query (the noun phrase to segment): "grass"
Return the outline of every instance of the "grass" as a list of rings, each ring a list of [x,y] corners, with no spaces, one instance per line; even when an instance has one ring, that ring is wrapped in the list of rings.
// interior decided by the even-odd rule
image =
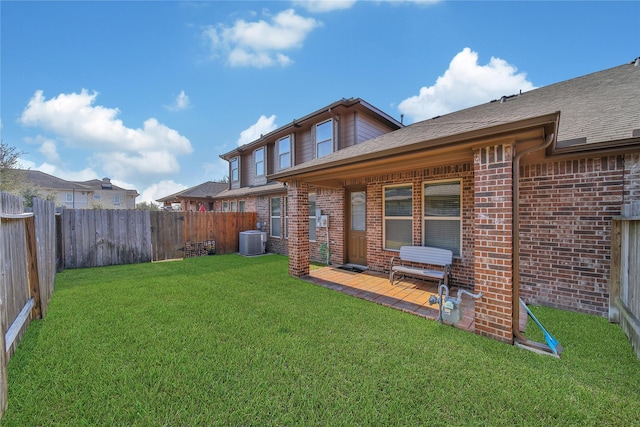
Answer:
[[[2,421],[2,426],[91,425],[161,426],[222,425],[299,425],[322,426],[369,425],[640,425],[640,365],[621,329],[602,318],[536,307],[535,314],[566,349],[560,359],[543,356],[288,277],[286,258],[277,255],[251,258],[227,255],[172,262],[73,270],[60,273],[46,319],[33,322],[8,367],[9,407]]]

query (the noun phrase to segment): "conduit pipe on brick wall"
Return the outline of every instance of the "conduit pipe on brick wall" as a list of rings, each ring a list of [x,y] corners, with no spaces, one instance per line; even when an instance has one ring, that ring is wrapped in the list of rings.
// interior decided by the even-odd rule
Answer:
[[[526,155],[539,150],[543,150],[550,146],[554,140],[558,129],[558,120],[556,120],[554,132],[546,136],[545,134],[543,143],[529,148],[519,153],[514,156],[512,173],[513,187],[513,284],[512,307],[512,330],[516,340],[522,345],[543,352],[553,353],[553,351],[548,345],[527,339],[521,332],[519,326],[520,309],[519,282],[520,273],[519,250],[520,237],[519,232],[520,217],[519,214],[519,180],[520,174],[519,169],[520,159]]]

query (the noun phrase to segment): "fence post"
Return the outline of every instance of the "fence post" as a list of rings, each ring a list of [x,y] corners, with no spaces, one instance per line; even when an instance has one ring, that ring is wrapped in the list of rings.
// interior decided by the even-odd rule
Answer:
[[[616,301],[620,295],[621,265],[621,220],[614,218],[611,225],[611,247],[610,270],[609,310],[609,322],[614,323],[620,323],[620,313]]]
[[[35,219],[33,215],[25,219],[25,230],[27,253],[27,262],[28,278],[31,296],[34,300],[34,305],[31,312],[32,319],[38,319],[42,318],[42,310],[40,292],[40,287],[38,266],[37,245],[35,230]]]

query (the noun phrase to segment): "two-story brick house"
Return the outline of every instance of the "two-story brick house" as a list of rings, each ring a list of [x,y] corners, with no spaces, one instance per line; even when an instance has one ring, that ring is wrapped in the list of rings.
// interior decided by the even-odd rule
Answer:
[[[257,212],[258,228],[268,233],[267,251],[288,254],[290,249],[289,241],[287,188],[285,184],[270,180],[269,175],[282,172],[315,159],[319,159],[350,147],[359,145],[368,140],[404,127],[401,123],[363,100],[350,98],[340,100],[320,109],[262,136],[257,140],[219,156],[229,162],[229,189],[214,196],[214,211]],[[328,253],[326,235],[321,229],[315,227],[317,209],[327,212],[332,208],[326,205],[327,196],[334,190],[319,187],[310,196],[306,214],[310,232],[308,239],[313,259],[320,260],[325,258]]]
[[[448,248],[454,252],[453,283],[484,294],[475,304],[475,332],[510,343],[518,337],[519,296],[533,303],[605,316],[608,310],[611,233],[611,222],[625,204],[640,200],[640,59],[634,62],[420,122],[317,158],[306,157],[289,168],[273,173],[266,178],[286,184],[289,270],[292,276],[306,276],[317,249],[311,242],[320,232],[309,220],[311,206],[328,215],[328,229],[322,229],[332,264],[355,263],[376,271],[388,271],[390,261],[401,245],[418,245]]]

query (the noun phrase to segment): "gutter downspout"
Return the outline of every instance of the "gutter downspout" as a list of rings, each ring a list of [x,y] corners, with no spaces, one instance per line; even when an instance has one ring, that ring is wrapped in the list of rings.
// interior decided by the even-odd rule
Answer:
[[[519,271],[520,267],[519,258],[519,243],[520,245],[519,232],[520,219],[519,212],[519,164],[522,157],[536,151],[545,149],[551,145],[557,135],[558,127],[558,119],[556,119],[554,132],[549,135],[545,135],[546,140],[540,144],[529,148],[514,156],[512,173],[513,185],[513,279],[512,312],[512,330],[516,340],[526,347],[545,352],[554,353],[548,345],[530,340],[523,335],[519,329],[520,306],[519,287]]]

